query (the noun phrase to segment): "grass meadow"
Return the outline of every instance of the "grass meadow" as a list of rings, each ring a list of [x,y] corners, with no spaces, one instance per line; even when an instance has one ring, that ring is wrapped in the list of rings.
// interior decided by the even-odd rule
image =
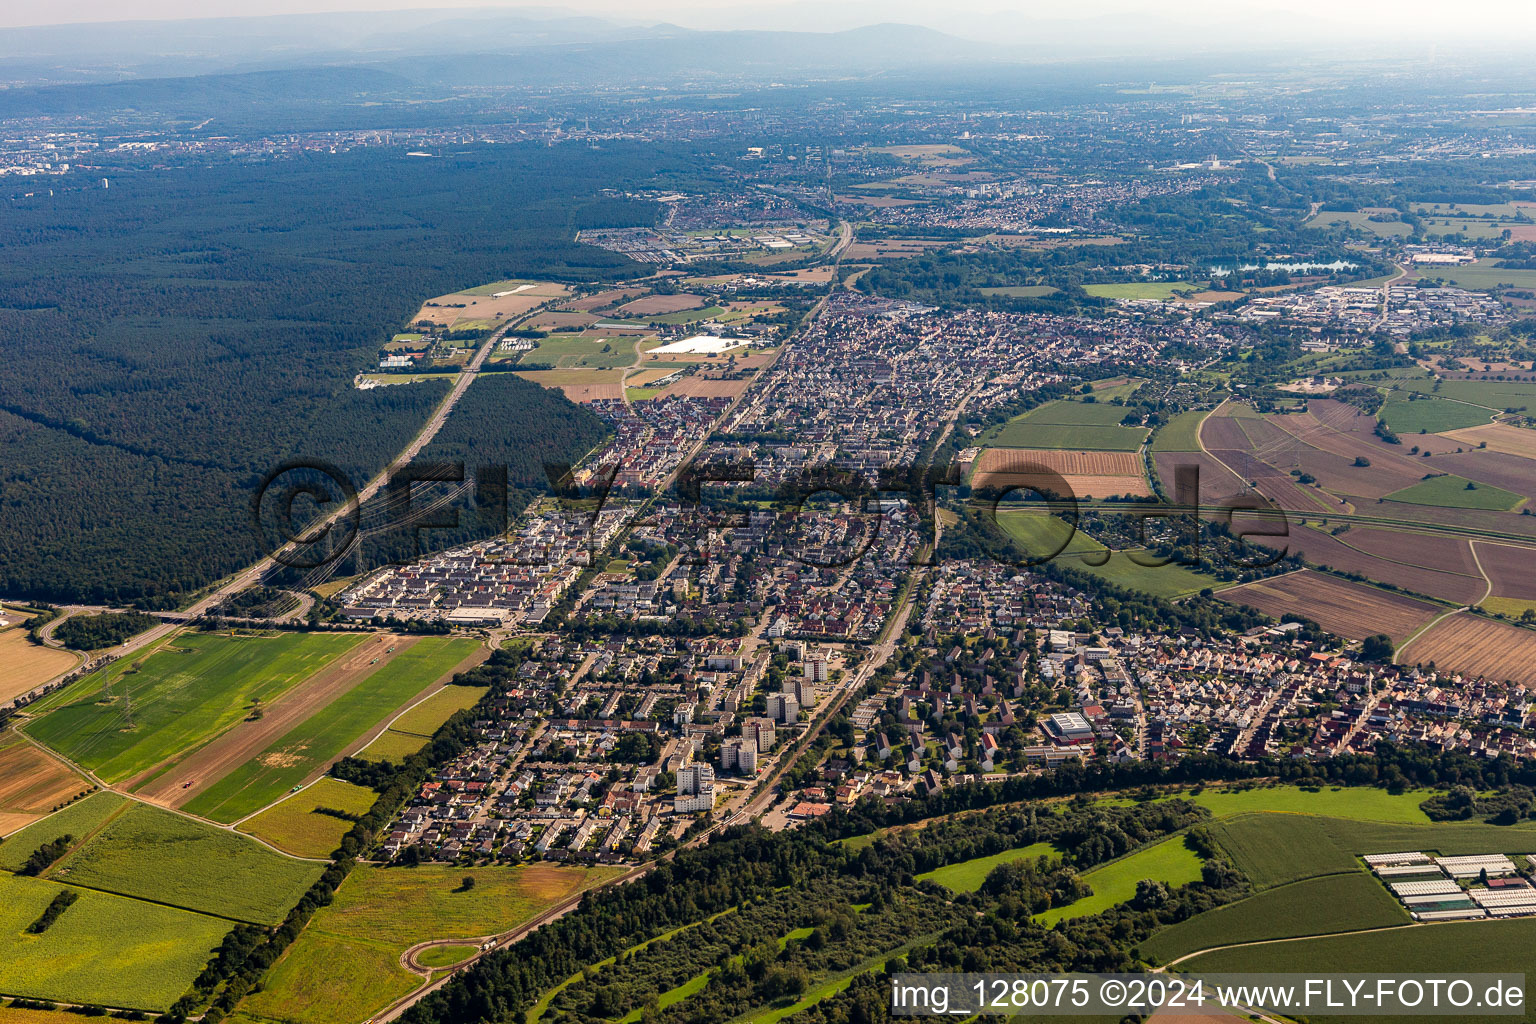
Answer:
[[[135,804],[49,869],[51,879],[237,920],[266,924],[277,924],[321,873],[324,865],[289,859],[250,839],[150,805]]]
[[[583,869],[544,864],[468,869],[445,865],[425,865],[414,868],[385,868],[360,864],[341,886],[332,905],[323,908],[270,974],[264,990],[251,996],[241,1008],[245,1018],[290,1024],[356,1024],[416,987],[421,980],[399,966],[399,956],[413,944],[431,939],[477,938],[510,930],[556,902],[622,872],[616,868]],[[467,875],[477,879],[474,888],[462,892],[461,880]]]
[[[987,875],[998,866],[1022,860],[1030,860],[1044,856],[1059,856],[1059,852],[1052,844],[1041,842],[1024,847],[949,865],[916,876],[918,881],[931,880],[956,892],[974,892],[979,890]]]
[[[1039,406],[985,432],[976,443],[982,447],[1002,447],[1081,450],[1135,451],[1147,437],[1146,428],[1121,426],[1120,421],[1125,414],[1124,408],[1102,401],[1056,400]]]
[[[1175,887],[1199,880],[1201,876],[1201,859],[1185,845],[1184,838],[1179,835],[1083,873],[1082,878],[1093,890],[1093,894],[1066,906],[1052,908],[1034,917],[1035,921],[1048,929],[1060,921],[1095,915],[1135,896],[1137,883],[1142,880],[1157,880]]]
[[[96,1004],[149,1011],[162,1011],[183,994],[232,925],[229,921],[86,889],[74,889],[79,898],[42,935],[26,935],[26,927],[40,915],[63,886],[41,879],[0,874],[0,991],[31,998]]]

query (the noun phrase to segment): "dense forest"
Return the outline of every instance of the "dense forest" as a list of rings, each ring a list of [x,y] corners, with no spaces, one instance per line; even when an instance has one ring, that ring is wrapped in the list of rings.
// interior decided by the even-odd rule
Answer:
[[[443,395],[442,384],[355,391],[350,380],[425,297],[501,277],[519,275],[581,280],[623,277],[635,266],[623,256],[571,241],[591,207],[609,219],[614,205],[599,189],[687,169],[687,158],[659,147],[564,152],[559,176],[547,174],[543,150],[508,146],[439,159],[408,159],[401,152],[374,150],[281,162],[127,172],[107,188],[61,192],[13,202],[0,226],[0,330],[9,341],[0,380],[0,592],[51,599],[101,601],[159,598],[200,587],[258,556],[247,508],[252,488],[269,469],[289,457],[321,458],[360,480],[402,448]]]

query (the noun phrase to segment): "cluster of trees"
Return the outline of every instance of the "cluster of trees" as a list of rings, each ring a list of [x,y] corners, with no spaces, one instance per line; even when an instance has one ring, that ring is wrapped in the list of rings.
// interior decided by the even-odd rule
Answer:
[[[26,930],[31,934],[41,934],[49,929],[61,914],[78,899],[78,893],[72,889],[62,889],[55,896],[39,918],[30,924]]]
[[[73,835],[65,834],[51,841],[42,844],[29,856],[18,871],[18,874],[29,876],[39,875],[68,852],[74,840]]]
[[[92,651],[114,646],[156,625],[159,620],[141,612],[131,612],[73,616],[62,623],[53,631],[53,638],[68,647],[82,651]]]

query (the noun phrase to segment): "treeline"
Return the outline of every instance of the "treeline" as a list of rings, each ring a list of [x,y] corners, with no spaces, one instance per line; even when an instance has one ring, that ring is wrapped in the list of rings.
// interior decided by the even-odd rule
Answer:
[[[77,892],[72,889],[62,889],[55,896],[39,918],[30,924],[26,930],[31,934],[41,934],[48,930],[61,914],[79,898]]]

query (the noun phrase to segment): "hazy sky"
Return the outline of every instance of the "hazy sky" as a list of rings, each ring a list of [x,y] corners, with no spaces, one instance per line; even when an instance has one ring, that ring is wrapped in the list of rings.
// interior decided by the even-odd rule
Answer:
[[[1352,35],[1451,37],[1477,31],[1504,38],[1536,32],[1536,2],[1525,0],[1172,0],[1080,0],[1066,5],[1057,0],[713,0],[557,0],[542,6],[544,12],[564,11],[646,21],[666,21],[697,28],[786,27],[829,30],[889,21],[923,24],[974,37],[986,37],[989,20],[998,19],[1016,26],[1034,20],[1115,20],[1132,13],[1196,27],[1209,22],[1231,27],[1253,18],[1256,32],[1280,19],[1344,29]],[[50,0],[0,0],[0,25],[11,26],[72,22],[196,18],[396,9],[462,9],[468,7],[529,8],[529,2],[478,3],[461,0]]]

